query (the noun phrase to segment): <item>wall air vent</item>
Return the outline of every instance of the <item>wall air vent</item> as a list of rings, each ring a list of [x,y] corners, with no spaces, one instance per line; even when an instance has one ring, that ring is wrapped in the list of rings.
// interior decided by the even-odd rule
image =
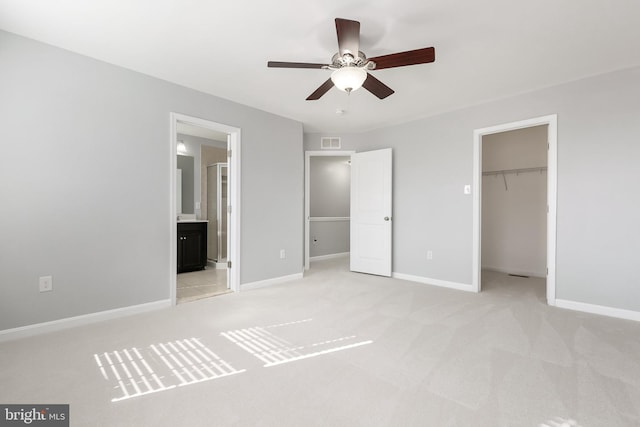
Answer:
[[[329,149],[333,150],[340,149],[341,147],[341,139],[338,137],[322,137],[321,140],[321,149]]]

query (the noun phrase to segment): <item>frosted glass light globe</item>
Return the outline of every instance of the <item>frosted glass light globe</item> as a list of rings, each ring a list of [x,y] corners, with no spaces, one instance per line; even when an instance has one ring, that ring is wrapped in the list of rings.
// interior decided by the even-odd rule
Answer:
[[[331,79],[335,86],[342,91],[349,92],[356,90],[362,86],[367,77],[367,72],[361,68],[348,66],[336,70],[331,74]]]

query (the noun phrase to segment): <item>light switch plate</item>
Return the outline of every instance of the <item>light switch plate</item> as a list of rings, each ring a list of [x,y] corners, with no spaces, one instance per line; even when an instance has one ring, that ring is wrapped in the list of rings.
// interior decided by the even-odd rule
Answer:
[[[471,194],[471,185],[465,185],[464,188],[464,194],[467,195]]]

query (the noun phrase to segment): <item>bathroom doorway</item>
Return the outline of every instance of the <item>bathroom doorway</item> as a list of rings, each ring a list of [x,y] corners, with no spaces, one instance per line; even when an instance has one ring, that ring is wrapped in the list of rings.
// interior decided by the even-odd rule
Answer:
[[[172,224],[171,273],[170,288],[173,305],[236,291],[239,287],[239,276],[237,268],[239,264],[239,159],[240,133],[239,129],[200,119],[173,113],[171,117],[172,165]]]

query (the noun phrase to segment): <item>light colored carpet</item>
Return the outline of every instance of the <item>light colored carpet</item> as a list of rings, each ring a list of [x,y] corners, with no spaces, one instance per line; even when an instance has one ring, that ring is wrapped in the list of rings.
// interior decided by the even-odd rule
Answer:
[[[316,262],[303,280],[247,292],[197,301],[170,309],[0,344],[0,403],[70,403],[72,426],[512,426],[640,426],[640,324],[545,306],[543,280],[516,278],[486,271],[483,278],[485,292],[475,294],[348,272],[345,259]]]

